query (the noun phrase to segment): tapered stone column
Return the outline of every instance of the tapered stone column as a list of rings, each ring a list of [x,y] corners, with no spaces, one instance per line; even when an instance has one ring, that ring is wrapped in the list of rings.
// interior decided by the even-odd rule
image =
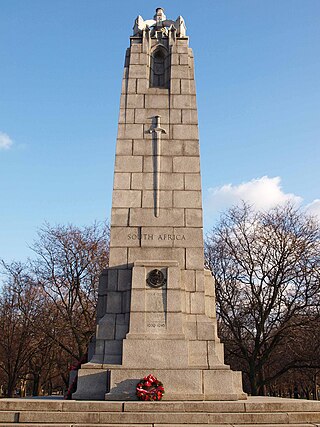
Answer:
[[[166,399],[213,400],[234,400],[246,398],[242,390],[240,373],[233,372],[224,364],[223,347],[217,336],[213,277],[204,268],[201,186],[197,114],[193,54],[189,47],[184,20],[181,16],[175,21],[167,20],[162,9],[158,8],[154,20],[144,21],[140,16],[135,20],[134,31],[126,55],[121,96],[112,206],[111,225],[110,266],[101,275],[97,313],[97,327],[94,356],[80,371],[76,399],[135,399],[135,385],[140,378],[152,372],[165,384]],[[110,390],[104,390],[109,377]]]

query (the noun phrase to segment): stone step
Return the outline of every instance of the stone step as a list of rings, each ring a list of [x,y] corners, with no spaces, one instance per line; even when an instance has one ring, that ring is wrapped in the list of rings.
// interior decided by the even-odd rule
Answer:
[[[0,411],[0,422],[18,423],[38,423],[83,424],[101,425],[102,424],[119,424],[126,425],[134,423],[139,425],[144,424],[206,424],[219,424],[223,425],[228,424],[269,424],[320,423],[320,416],[319,412],[259,412],[252,413],[248,412],[218,413],[212,413],[204,412],[200,413],[192,412],[186,412],[182,413],[176,412],[79,412],[59,412],[23,411],[19,412],[13,411]]]
[[[155,412],[208,412],[206,413],[259,412],[320,412],[320,401],[300,400],[281,398],[257,397],[250,397],[246,400],[242,401],[187,401],[183,402],[179,401],[144,402],[138,401],[66,401],[62,399],[51,400],[47,399],[4,399],[0,399],[0,411],[35,411],[58,412]]]
[[[0,411],[11,411],[15,410],[20,411],[35,411],[58,412],[78,412],[76,411],[85,412],[123,412],[124,402],[98,401],[68,401],[62,399],[52,400],[39,398],[27,399],[20,399],[16,398],[12,399],[4,399],[0,399]]]
[[[263,425],[270,427],[283,426],[298,427],[315,426],[320,427],[320,402],[314,401],[271,398],[249,398],[245,401],[229,402],[206,401],[200,402],[163,401],[159,402],[141,402],[137,401],[123,402],[101,401],[72,401],[41,399],[0,399],[0,426],[21,426],[80,427],[98,426],[103,427],[114,426],[129,427],[133,426],[148,427],[176,427],[189,426],[200,427],[204,426],[219,427],[250,427]]]
[[[66,423],[68,424],[62,423],[57,424],[55,423],[40,423],[42,424],[36,423],[0,423],[0,427],[96,427],[98,424],[92,424],[84,423],[86,424],[72,423]],[[153,424],[126,424],[125,427],[153,427]],[[124,427],[124,424],[99,424],[99,427]],[[306,425],[289,426],[292,427],[310,427],[310,424]],[[180,426],[186,427],[186,423]],[[210,427],[207,423],[205,427]],[[171,427],[171,425],[166,425],[166,427]],[[193,426],[199,427],[199,425],[195,425]],[[213,426],[216,427],[222,427],[220,426]],[[226,425],[222,426],[226,427]]]
[[[261,427],[263,424],[189,424],[173,424],[126,424],[125,427],[187,427],[185,426],[192,427]],[[96,427],[97,424],[81,424],[75,423],[69,424],[43,423],[40,424],[36,423],[0,423],[0,427]],[[263,427],[319,427],[319,424],[313,424],[307,423],[309,424],[264,424]],[[124,427],[124,424],[99,424],[99,427]]]

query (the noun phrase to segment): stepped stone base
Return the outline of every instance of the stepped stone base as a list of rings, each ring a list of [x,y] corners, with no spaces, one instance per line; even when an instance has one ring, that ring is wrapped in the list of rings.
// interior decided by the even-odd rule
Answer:
[[[213,369],[158,369],[152,370],[152,373],[163,382],[165,389],[164,400],[183,400],[192,401],[213,400],[230,401],[242,399],[246,399],[247,395],[242,390],[242,386],[241,373],[233,371],[226,365],[220,365]],[[136,385],[140,379],[149,374],[148,370],[123,368],[115,365],[103,365],[103,368],[97,369],[97,366],[88,363],[79,371],[78,384],[78,391],[73,394],[73,398],[77,400],[86,400],[91,399],[104,400],[137,400],[135,393]],[[106,392],[108,377],[108,369],[110,369],[110,392]]]
[[[133,426],[152,427],[181,427],[185,426],[204,427],[251,427],[264,425],[270,427],[297,427],[320,427],[320,402],[316,401],[261,397],[249,397],[246,401],[230,401],[218,402],[210,401],[140,402],[110,402],[100,402],[88,401],[84,402],[44,399],[0,399],[0,426],[41,427],[88,427],[92,426],[109,427],[129,427]]]

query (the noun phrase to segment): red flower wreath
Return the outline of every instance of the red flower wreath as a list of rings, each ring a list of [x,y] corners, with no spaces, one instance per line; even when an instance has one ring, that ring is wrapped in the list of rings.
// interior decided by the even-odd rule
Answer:
[[[141,400],[148,401],[154,401],[161,400],[164,393],[164,389],[163,384],[159,381],[158,381],[156,377],[151,374],[149,374],[149,375],[145,377],[137,384],[136,389],[136,393],[137,397]]]

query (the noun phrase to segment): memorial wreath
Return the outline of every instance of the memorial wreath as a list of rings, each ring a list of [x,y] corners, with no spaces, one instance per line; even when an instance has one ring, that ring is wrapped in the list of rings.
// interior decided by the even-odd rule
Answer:
[[[136,393],[137,397],[141,400],[148,401],[154,401],[161,400],[164,393],[164,389],[163,385],[156,377],[151,374],[140,380],[136,387]]]

